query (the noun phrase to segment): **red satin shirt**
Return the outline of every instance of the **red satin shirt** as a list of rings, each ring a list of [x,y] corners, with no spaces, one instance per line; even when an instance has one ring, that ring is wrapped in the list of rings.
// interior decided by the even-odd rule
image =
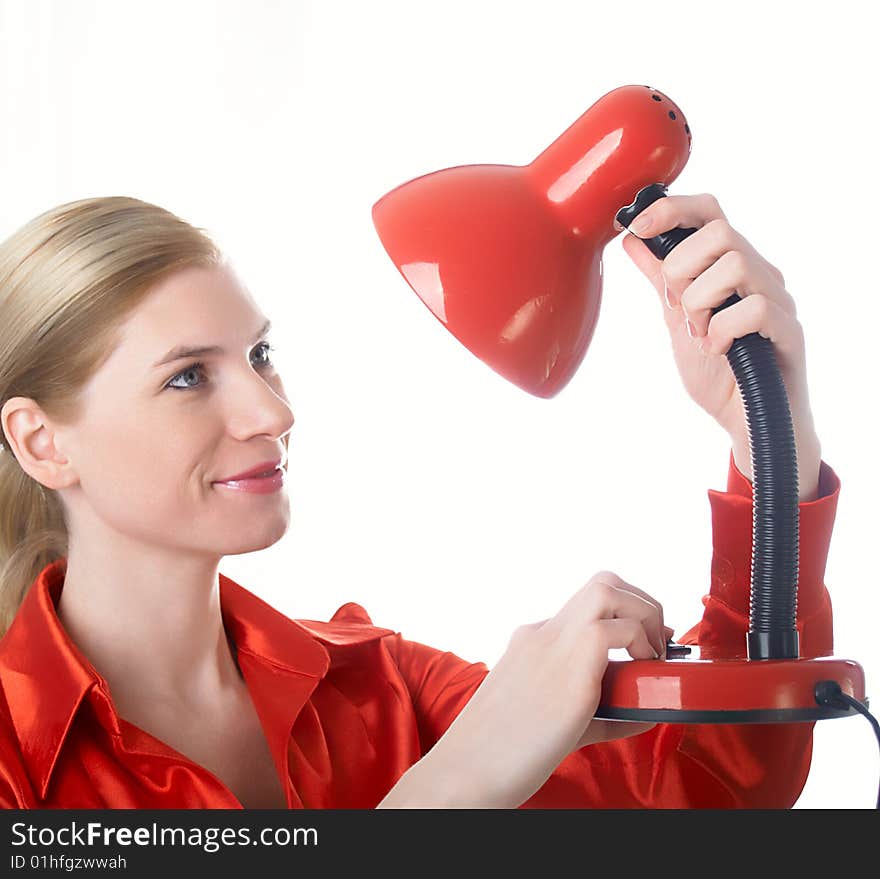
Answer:
[[[487,666],[407,639],[392,630],[375,626],[361,605],[349,601],[327,622],[291,619],[221,573],[219,581],[223,622],[253,700],[291,808],[375,808],[406,770],[434,745],[489,672]],[[46,566],[31,586],[0,646],[0,805],[9,808],[244,808],[217,776],[117,714],[106,682],[62,629],[55,610],[62,589],[66,558]],[[796,802],[806,780],[811,759],[813,723],[745,725],[660,724],[636,737],[586,746],[567,755],[543,786],[519,808],[788,808]],[[737,469],[731,452],[727,492],[709,491],[713,533],[710,593],[703,597],[703,618],[678,642],[741,649],[748,627],[753,486]],[[839,491],[838,475],[822,461],[818,499],[800,504],[799,590],[796,620],[803,657],[832,654],[832,607],[823,579]]]

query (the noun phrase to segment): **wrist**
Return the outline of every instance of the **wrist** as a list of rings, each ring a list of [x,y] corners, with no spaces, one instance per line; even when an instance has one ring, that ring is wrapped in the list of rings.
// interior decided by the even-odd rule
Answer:
[[[438,786],[432,783],[424,765],[427,758],[423,758],[408,768],[400,777],[396,783],[376,807],[377,809],[436,808],[449,808],[449,803],[445,801],[446,797],[438,790]]]
[[[799,451],[798,463],[799,503],[816,500],[819,495],[819,473],[821,465],[821,450],[812,450],[802,456]]]
[[[488,807],[479,798],[457,767],[449,763],[436,746],[407,770],[376,808],[426,808],[430,809],[473,808]]]
[[[817,437],[813,436],[806,438],[798,437],[796,432],[796,448],[798,471],[798,499],[799,503],[815,500],[818,496],[819,473],[821,465],[821,445]],[[732,445],[733,456],[736,467],[750,482],[754,481],[749,443],[735,440]]]

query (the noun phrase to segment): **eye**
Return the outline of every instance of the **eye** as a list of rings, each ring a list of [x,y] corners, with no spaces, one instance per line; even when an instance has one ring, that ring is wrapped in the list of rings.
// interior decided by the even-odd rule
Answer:
[[[268,356],[269,352],[276,349],[268,343],[264,342],[257,346],[256,351],[263,351],[267,358],[262,360],[257,365],[263,366],[272,365],[272,360]]]
[[[174,390],[194,390],[202,387],[204,383],[179,385],[171,384],[178,379],[193,374],[204,372],[204,364],[201,362],[194,362],[171,378],[165,387]],[[273,361],[267,357],[262,359],[258,359],[257,366],[261,369],[267,369],[274,366]],[[270,351],[277,350],[268,343],[264,342],[257,346],[254,351],[264,351],[267,356]]]

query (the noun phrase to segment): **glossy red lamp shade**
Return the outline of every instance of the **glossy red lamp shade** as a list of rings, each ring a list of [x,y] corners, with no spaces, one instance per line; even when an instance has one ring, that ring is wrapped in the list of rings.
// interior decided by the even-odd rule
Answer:
[[[373,205],[373,221],[383,245],[404,278],[439,321],[467,348],[507,380],[534,395],[549,398],[560,392],[577,370],[591,341],[601,305],[603,248],[617,233],[615,218],[625,227],[681,173],[690,154],[691,131],[680,109],[667,96],[647,86],[628,85],[605,94],[527,166],[473,165],[455,167],[418,177],[390,191]],[[609,661],[596,718],[705,723],[751,723],[805,721],[851,715],[865,706],[863,669],[855,662],[831,657],[800,659],[795,621],[798,538],[797,464],[788,401],[771,342],[757,333],[735,340],[727,356],[740,388],[748,417],[755,484],[755,521],[750,630],[739,655],[699,657],[699,648],[668,649],[668,660]],[[695,229],[674,229],[644,242],[660,260]],[[735,293],[715,312],[740,300]]]
[[[629,85],[606,94],[528,165],[471,165],[449,168],[409,181],[386,194],[373,207],[373,220],[383,245],[402,275],[434,315],[474,354],[508,380],[537,397],[552,397],[568,383],[583,359],[595,329],[602,293],[602,254],[605,244],[618,234],[612,223],[617,210],[649,183],[674,181],[689,159],[691,132],[679,108],[664,95],[647,86]]]

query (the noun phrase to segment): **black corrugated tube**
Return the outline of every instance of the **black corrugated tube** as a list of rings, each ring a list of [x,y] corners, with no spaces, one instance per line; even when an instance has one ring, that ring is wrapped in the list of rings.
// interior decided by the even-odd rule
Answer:
[[[799,536],[798,476],[796,447],[788,397],[771,341],[756,332],[734,340],[726,356],[734,375],[743,401],[748,430],[753,476],[753,519],[750,615],[747,649],[749,659],[795,659],[800,656],[796,621]],[[622,226],[628,227],[638,214],[659,198],[666,196],[666,186],[656,183],[640,190],[632,204],[621,209],[615,217]],[[676,245],[695,232],[695,228],[677,228],[643,241],[656,258],[663,260]],[[741,297],[735,293],[712,310],[714,314],[740,301]]]

